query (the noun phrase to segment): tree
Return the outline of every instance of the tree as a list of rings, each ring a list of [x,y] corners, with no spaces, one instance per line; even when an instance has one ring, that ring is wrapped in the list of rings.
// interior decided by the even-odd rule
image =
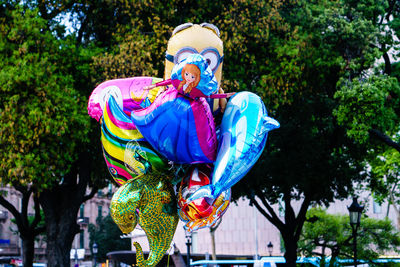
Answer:
[[[116,224],[115,224],[110,215],[105,216],[107,217],[98,217],[96,221],[96,225],[92,224],[89,224],[90,244],[91,248],[95,242],[98,244],[98,252],[97,257],[100,261],[104,261],[107,259],[106,254],[111,251],[122,250],[131,250],[131,244],[130,238],[125,239],[121,239],[121,232]]]
[[[21,193],[22,197],[21,204],[22,202],[21,211],[18,211],[11,203],[6,200],[5,195],[0,196],[0,204],[8,210],[14,217],[15,224],[16,224],[18,229],[18,233],[22,241],[22,247],[24,252],[22,260],[25,266],[32,266],[34,258],[34,242],[37,237],[45,232],[45,226],[41,223],[43,220],[43,216],[40,212],[40,206],[38,200],[36,196],[33,197],[33,202],[35,212],[33,217],[28,215],[28,207],[33,191],[32,189],[22,186],[16,186],[15,188]]]
[[[371,71],[350,75],[338,83],[339,90],[334,94],[340,103],[334,113],[340,125],[346,127],[347,135],[360,143],[369,147],[369,153],[367,158],[370,168],[368,172],[370,178],[369,189],[374,192],[374,197],[380,202],[386,201],[394,207],[399,221],[400,215],[398,206],[399,202],[397,194],[398,178],[397,169],[400,146],[398,133],[400,124],[400,104],[399,100],[400,86],[399,63],[395,61],[398,51],[396,47],[400,43],[396,41],[400,35],[400,21],[399,17],[400,11],[400,5],[398,1],[387,1],[384,5],[386,9],[384,14],[379,19],[373,20],[381,36],[371,46],[379,48],[383,59],[383,63],[376,63]],[[389,51],[392,51],[392,57],[389,56]]]
[[[308,212],[307,217],[299,243],[299,251],[306,256],[316,256],[321,257],[321,266],[325,266],[326,256],[331,256],[329,262],[329,266],[334,266],[338,258],[347,259],[353,257],[352,244],[353,240],[352,235],[352,230],[350,226],[348,216],[335,214],[327,214],[325,210],[321,208],[313,208]],[[382,220],[370,218],[363,216],[358,232],[357,241],[358,258],[373,263],[373,261],[386,252],[392,251],[399,252],[400,238],[399,234],[389,219]]]
[[[281,122],[281,129],[271,134],[267,148],[259,163],[235,190],[236,196],[247,196],[252,202],[281,232],[285,243],[287,264],[294,266],[296,260],[297,244],[309,205],[313,203],[328,203],[336,198],[345,198],[352,190],[354,182],[365,178],[362,172],[365,148],[346,136],[344,130],[332,115],[338,100],[334,98],[339,78],[350,74],[354,77],[371,67],[381,48],[376,46],[376,40],[389,45],[388,41],[383,38],[376,21],[389,12],[393,2],[377,1],[372,3],[348,1],[275,1],[271,2],[243,0],[212,2],[194,1],[161,3],[161,1],[137,2],[125,7],[131,23],[120,25],[114,31],[113,40],[121,40],[107,55],[96,58],[97,67],[103,70],[107,78],[126,77],[138,73],[162,76],[165,45],[172,27],[187,21],[198,22],[208,21],[220,27],[225,47],[223,87],[229,91],[246,90],[256,92],[261,95],[272,115]],[[285,220],[281,221],[270,206],[282,199],[285,203]],[[293,200],[303,200],[297,215],[292,205]],[[132,64],[136,59],[150,61],[151,69],[146,63]],[[136,69],[128,69],[124,67],[125,60]],[[150,54],[143,53],[143,49],[137,49],[145,46]]]
[[[364,179],[363,164],[367,149],[345,135],[345,130],[339,125],[332,112],[337,108],[339,99],[333,97],[338,89],[337,84],[341,77],[357,77],[370,68],[378,56],[386,53],[393,44],[388,37],[391,30],[386,30],[383,18],[395,13],[397,6],[396,1],[321,1],[317,2],[303,1],[241,1],[204,1],[170,1],[166,3],[159,1],[142,1],[121,5],[115,9],[115,16],[125,15],[124,23],[115,24],[110,32],[111,48],[107,48],[108,54],[95,58],[96,65],[107,79],[141,74],[163,76],[163,54],[169,34],[174,26],[190,21],[196,23],[207,21],[220,27],[225,47],[223,87],[230,91],[248,90],[260,94],[274,117],[278,118],[282,126],[280,130],[271,134],[267,149],[259,163],[240,186],[235,187],[236,195],[244,195],[252,199],[252,203],[281,231],[286,247],[286,258],[289,265],[294,265],[298,242],[307,209],[311,203],[328,203],[336,198],[345,198],[352,191],[353,183]],[[273,212],[270,204],[277,203],[281,198],[285,203],[285,220],[281,221]],[[291,205],[292,200],[303,200],[298,214]]]
[[[342,77],[357,77],[368,70],[382,53],[376,45],[378,39],[384,45],[389,45],[376,22],[390,10],[389,2],[379,1],[364,3],[364,1],[290,1],[280,6],[278,10],[284,22],[284,31],[271,33],[265,48],[270,51],[267,67],[256,72],[260,78],[254,82],[257,91],[262,94],[268,107],[276,107],[273,113],[281,124],[281,128],[271,134],[265,151],[258,163],[233,191],[236,196],[247,196],[263,215],[278,228],[284,241],[286,263],[290,266],[295,266],[297,246],[309,206],[313,204],[328,204],[334,200],[346,198],[353,190],[353,184],[364,180],[366,176],[363,165],[367,154],[367,147],[346,136],[346,132],[333,115],[338,106],[339,101],[334,94],[341,88],[337,86]],[[281,200],[284,204],[285,212],[284,219],[280,219],[271,206]]]
[[[368,186],[373,192],[373,196],[376,201],[381,204],[386,201],[388,204],[386,215],[388,217],[390,208],[392,205],[397,216],[397,226],[400,227],[400,196],[398,188],[400,184],[400,177],[398,172],[399,168],[400,158],[399,160],[400,155],[397,150],[393,148],[389,148],[380,155],[369,160],[371,167],[369,173],[371,178]]]
[[[31,6],[19,2],[3,1],[0,6],[0,18],[1,22],[0,33],[0,86],[2,93],[0,97],[0,148],[1,165],[0,175],[3,185],[9,184],[23,194],[23,208],[20,213],[1,196],[0,201],[15,217],[19,232],[24,244],[24,266],[32,266],[34,237],[44,229],[38,223],[41,218],[39,211],[39,203],[43,210],[46,223],[48,265],[54,266],[69,266],[69,254],[74,235],[79,231],[76,219],[80,205],[92,196],[102,184],[103,175],[97,175],[97,181],[93,180],[95,169],[99,172],[103,169],[97,167],[96,160],[101,159],[100,145],[89,147],[90,135],[90,120],[86,113],[86,98],[76,91],[83,85],[86,89],[91,81],[88,70],[91,55],[88,51],[75,46],[68,38],[60,39],[63,31],[53,20],[56,15],[49,10],[60,11],[49,4],[46,11],[42,1],[36,2],[37,6]],[[27,215],[27,205],[33,195],[35,210],[35,219],[29,223]],[[91,185],[93,189],[91,194],[85,194]],[[79,79],[81,74],[87,74],[83,79]]]

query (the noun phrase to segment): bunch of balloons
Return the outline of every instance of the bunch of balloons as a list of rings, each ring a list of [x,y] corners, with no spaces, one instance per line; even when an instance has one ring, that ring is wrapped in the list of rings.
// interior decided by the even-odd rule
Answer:
[[[120,187],[113,197],[111,203],[111,215],[121,230],[126,233],[130,232],[139,224],[146,233],[150,246],[150,255],[145,261],[140,245],[135,243],[138,266],[154,266],[159,262],[171,243],[179,217],[185,224],[186,231],[194,231],[204,227],[211,227],[218,222],[229,206],[232,186],[238,182],[251,168],[256,162],[264,149],[269,131],[279,127],[279,123],[268,116],[266,109],[261,98],[251,92],[225,93],[220,87],[223,57],[223,48],[218,29],[214,25],[206,23],[198,25],[187,23],[177,27],[168,43],[164,80],[151,77],[136,77],[106,81],[96,87],[89,99],[88,108],[89,115],[101,123],[101,139],[104,157],[110,173]],[[172,188],[176,184],[177,194]]]

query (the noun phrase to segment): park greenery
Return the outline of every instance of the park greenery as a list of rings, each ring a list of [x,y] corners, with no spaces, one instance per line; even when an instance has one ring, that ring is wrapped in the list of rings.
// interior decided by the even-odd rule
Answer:
[[[24,246],[24,266],[32,266],[33,241],[36,235],[46,231],[48,266],[69,266],[69,253],[73,239],[79,228],[76,222],[79,207],[110,179],[102,158],[98,124],[86,114],[87,99],[94,87],[104,80],[136,76],[164,76],[164,55],[169,37],[174,27],[185,22],[201,23],[206,21],[219,26],[224,44],[223,87],[226,92],[251,91],[261,96],[268,110],[281,124],[281,128],[271,133],[264,153],[254,168],[233,190],[234,197],[247,197],[269,221],[279,229],[285,246],[285,256],[288,266],[294,266],[298,251],[298,246],[309,207],[315,204],[327,205],[337,199],[346,199],[354,192],[356,183],[366,182],[377,198],[395,203],[397,183],[397,167],[399,148],[400,65],[395,62],[400,31],[400,3],[395,0],[311,0],[267,1],[244,0],[234,1],[159,1],[92,1],[82,0],[28,1],[0,0],[0,177],[2,184],[14,187],[24,197],[21,211],[15,208],[0,195],[0,203],[14,215]],[[271,206],[280,202],[284,203],[284,219],[280,218]],[[35,219],[28,220],[27,208],[30,201],[34,201]],[[293,208],[294,201],[301,204],[298,211]],[[46,223],[43,229],[40,208]]]
[[[314,257],[316,256],[320,258],[320,266],[324,266],[329,263],[329,266],[338,266],[338,260],[343,259],[351,259],[353,255],[353,242],[354,242],[352,230],[349,224],[349,220],[348,216],[336,214],[328,214],[323,208],[311,208],[307,214],[307,218],[299,242],[299,252],[303,255],[309,257]],[[358,258],[374,266],[374,262],[378,257],[386,252],[399,252],[400,240],[400,236],[397,230],[389,219],[380,220],[363,216],[358,230],[357,243]]]

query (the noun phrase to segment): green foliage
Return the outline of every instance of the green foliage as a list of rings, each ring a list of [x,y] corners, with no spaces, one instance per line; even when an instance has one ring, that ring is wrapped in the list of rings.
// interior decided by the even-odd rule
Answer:
[[[336,92],[335,97],[339,100],[340,104],[334,113],[339,123],[346,126],[348,135],[353,138],[362,143],[369,141],[369,131],[372,129],[377,129],[391,136],[398,132],[400,119],[399,115],[400,99],[400,85],[397,79],[386,75],[376,76],[374,75],[364,80],[356,79],[349,81],[343,78],[339,83],[340,90]]]
[[[65,61],[63,58],[65,50],[62,41],[55,38],[46,26],[46,21],[39,17],[36,10],[23,10],[20,6],[16,6],[14,10],[6,10],[0,20],[5,20],[9,23],[2,23],[0,29],[0,103],[0,159],[0,174],[3,184],[10,183],[25,185],[33,183],[39,190],[47,188],[56,178],[64,176],[69,170],[69,166],[77,157],[76,152],[81,144],[88,141],[87,137],[89,121],[85,111],[86,99],[81,97],[73,86],[74,81],[72,76],[59,64]]]
[[[394,149],[388,149],[381,154],[370,161],[371,169],[370,173],[371,177],[370,187],[374,194],[374,198],[378,203],[382,203],[386,201],[390,204],[395,205],[395,208],[400,205],[400,193],[398,189],[400,182],[400,154]]]
[[[221,30],[221,37],[224,42],[224,74],[223,87],[230,91],[239,90],[245,90],[255,91],[261,81],[261,76],[268,71],[267,66],[271,48],[274,44],[268,42],[271,31],[284,31],[285,25],[276,9],[283,4],[279,0],[269,3],[257,1],[241,0],[243,1],[182,1],[141,1],[129,3],[114,3],[121,6],[116,10],[116,17],[123,15],[129,22],[115,25],[109,38],[114,44],[108,54],[96,58],[96,66],[100,71],[104,70],[104,78],[114,77],[127,77],[131,75],[154,75],[160,77],[164,76],[164,53],[166,49],[167,41],[174,27],[186,22],[200,23],[209,22],[218,26]],[[289,67],[282,77],[286,74],[291,74]],[[292,53],[291,59],[295,59],[295,53]]]
[[[303,200],[305,212],[310,203],[327,203],[336,198],[345,198],[352,190],[353,182],[362,181],[366,147],[356,143],[350,137],[365,141],[366,134],[371,127],[379,126],[386,133],[391,135],[397,132],[398,86],[392,78],[377,75],[368,80],[363,79],[365,72],[374,64],[375,59],[394,45],[392,31],[399,33],[399,4],[392,0],[364,0],[308,1],[304,0],[276,1],[241,0],[237,1],[159,1],[88,1],[25,2],[25,9],[12,1],[1,2],[0,11],[0,153],[0,176],[4,183],[34,184],[40,188],[46,188],[51,182],[63,177],[76,177],[78,152],[87,151],[93,166],[105,166],[101,156],[98,125],[86,115],[86,101],[95,84],[108,79],[145,75],[163,77],[164,65],[164,52],[173,27],[185,22],[211,22],[220,28],[225,49],[222,87],[228,91],[246,90],[256,92],[263,98],[270,113],[281,122],[281,128],[270,134],[266,150],[256,166],[234,191],[235,196],[258,197],[270,203],[275,203],[283,198],[286,202],[285,222],[275,221],[287,243],[287,252],[293,251],[296,235],[301,229],[305,217],[296,218],[289,204],[292,199]],[[67,36],[57,17],[71,14],[74,32]],[[105,169],[98,167],[96,177],[101,178],[108,174]],[[393,66],[393,77],[398,77],[398,67]],[[393,20],[383,20],[387,15],[393,15]],[[101,185],[100,180],[92,185]]]
[[[90,236],[90,247],[92,248],[93,244],[96,242],[98,246],[98,251],[97,258],[101,261],[106,261],[106,255],[108,252],[122,250],[131,250],[130,238],[120,239],[121,232],[117,225],[116,225],[109,214],[105,217],[98,217],[96,221],[96,225],[90,223],[88,229]]]
[[[105,54],[94,57],[94,67],[102,74],[100,78],[107,80],[118,78],[124,78],[138,76],[158,76],[152,64],[152,56],[151,52],[154,45],[153,39],[147,35],[142,34],[136,30],[132,30],[132,32],[126,36],[119,46],[115,48],[117,51],[106,52]]]
[[[299,244],[299,251],[306,256],[321,256],[323,260],[327,256],[332,256],[331,261],[335,261],[338,258],[348,259],[353,257],[353,249],[352,230],[350,226],[348,216],[329,214],[324,210],[320,208],[314,208],[308,212],[307,217]],[[399,252],[400,244],[400,236],[399,234],[389,219],[382,220],[370,218],[363,216],[361,220],[361,224],[358,230],[357,242],[358,258],[367,261],[371,261],[388,252],[393,253]]]
[[[269,43],[274,50],[269,50],[268,72],[262,76],[262,83],[256,91],[264,97],[268,109],[273,108],[272,114],[281,124],[281,128],[269,134],[267,147],[257,164],[241,182],[233,190],[234,197],[247,196],[281,232],[285,243],[287,260],[296,256],[295,252],[298,235],[302,228],[308,206],[314,203],[322,203],[327,204],[335,199],[343,199],[353,192],[353,185],[366,180],[365,164],[368,154],[368,145],[356,141],[346,134],[347,130],[344,126],[339,124],[334,112],[341,103],[339,97],[334,97],[337,91],[341,89],[339,81],[352,80],[361,80],[379,57],[393,44],[381,19],[389,9],[388,1],[355,1],[349,0],[327,1],[287,1],[277,8],[285,26],[281,31],[270,32]],[[281,201],[285,201],[285,219],[280,219],[272,210],[270,204],[275,204]],[[394,85],[394,80],[378,79],[379,89],[389,84]],[[301,208],[295,212],[291,205],[292,199],[301,201]],[[281,78],[290,87],[286,95],[278,82]],[[379,110],[388,114],[396,109],[387,111]],[[258,53],[256,57],[264,57]]]

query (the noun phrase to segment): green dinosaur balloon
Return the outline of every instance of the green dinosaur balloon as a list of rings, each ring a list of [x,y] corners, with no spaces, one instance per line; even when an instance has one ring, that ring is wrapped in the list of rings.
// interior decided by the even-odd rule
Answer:
[[[139,179],[130,180],[119,188],[114,194],[111,203],[110,211],[113,219],[123,233],[131,233],[138,223],[146,234],[149,242],[150,250],[149,257],[145,261],[142,249],[139,243],[133,242],[136,249],[137,266],[155,266],[162,258],[169,248],[176,229],[179,218],[177,214],[175,198],[174,192],[171,183],[163,176],[159,174],[150,173],[137,178]]]

